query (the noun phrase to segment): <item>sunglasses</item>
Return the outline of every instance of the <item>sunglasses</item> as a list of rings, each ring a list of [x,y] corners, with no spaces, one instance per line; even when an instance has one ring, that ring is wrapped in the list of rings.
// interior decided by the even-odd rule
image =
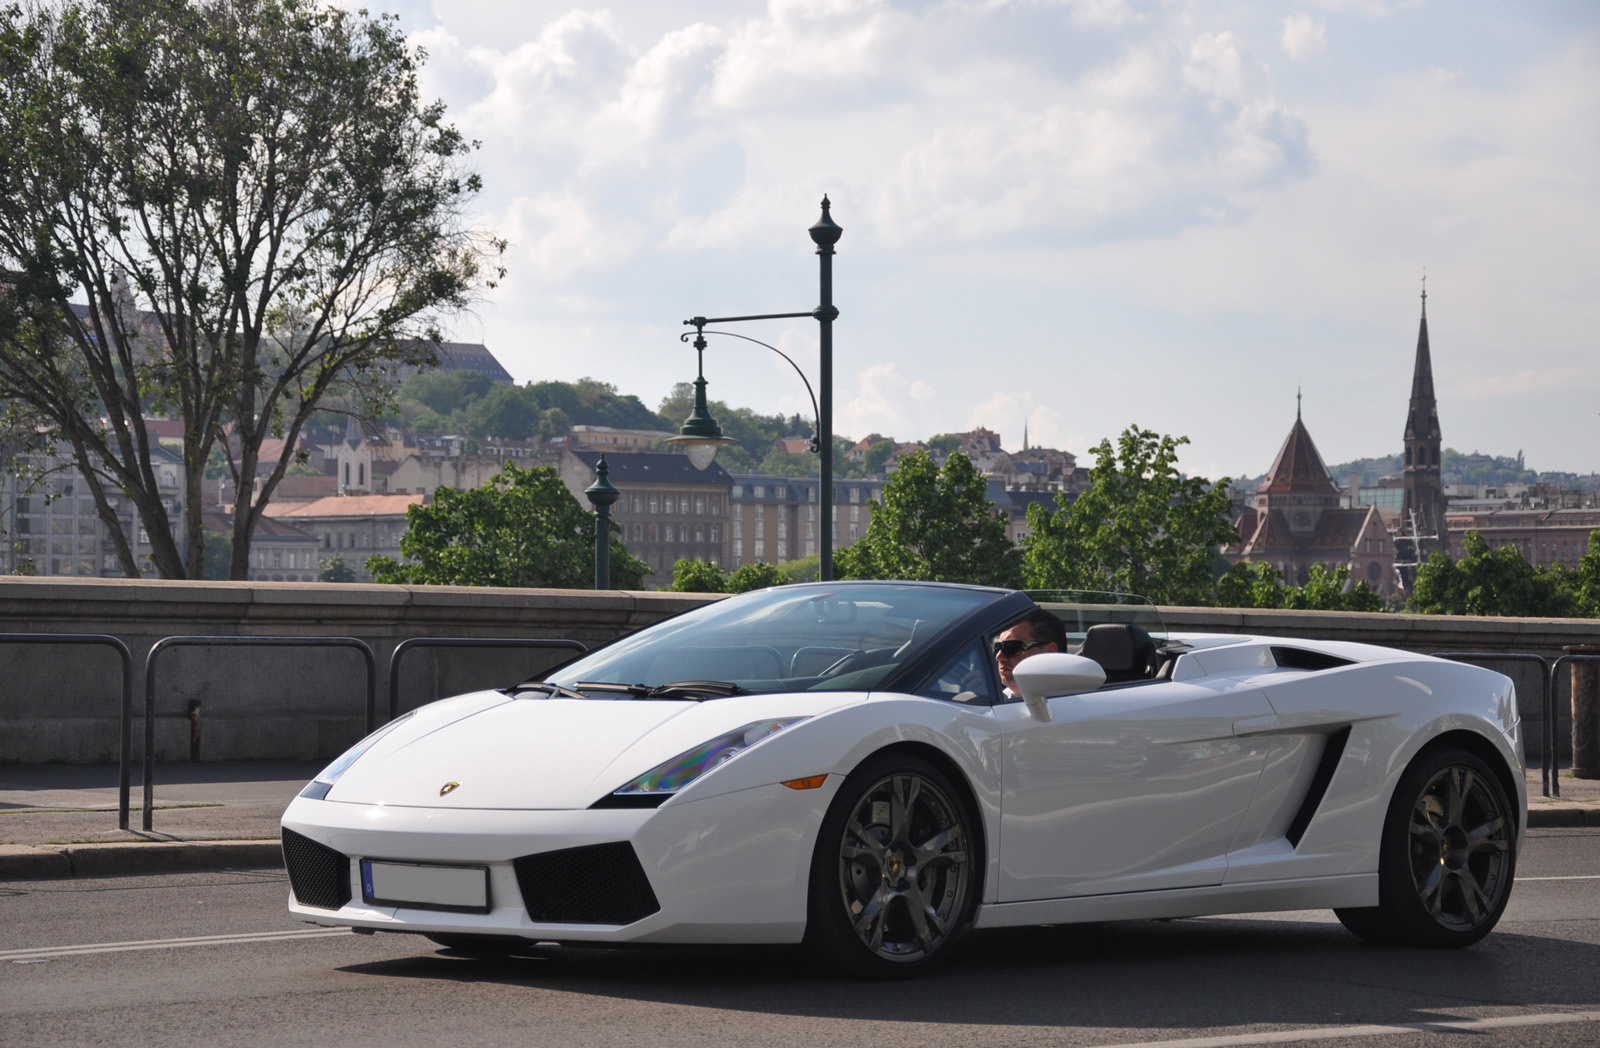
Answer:
[[[996,641],[993,645],[993,653],[996,657],[1003,656],[1014,658],[1023,653],[1053,642],[1047,640],[1025,641],[1013,639],[1004,641]]]

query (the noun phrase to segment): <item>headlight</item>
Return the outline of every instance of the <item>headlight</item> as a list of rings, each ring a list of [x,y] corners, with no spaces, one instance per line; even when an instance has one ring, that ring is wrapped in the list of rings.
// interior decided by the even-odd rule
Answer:
[[[332,786],[353,764],[362,755],[395,728],[414,714],[414,710],[406,713],[368,735],[346,751],[326,767],[301,791],[300,796],[315,799],[324,799]]]
[[[654,807],[684,788],[707,772],[759,742],[807,718],[796,717],[754,722],[717,737],[662,764],[618,789],[598,803],[597,807]]]

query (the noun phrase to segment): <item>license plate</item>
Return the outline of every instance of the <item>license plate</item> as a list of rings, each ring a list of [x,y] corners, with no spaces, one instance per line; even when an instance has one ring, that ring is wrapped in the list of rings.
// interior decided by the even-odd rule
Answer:
[[[489,912],[488,868],[484,866],[453,866],[362,860],[361,869],[364,901],[370,904],[394,905],[408,908],[483,913]]]

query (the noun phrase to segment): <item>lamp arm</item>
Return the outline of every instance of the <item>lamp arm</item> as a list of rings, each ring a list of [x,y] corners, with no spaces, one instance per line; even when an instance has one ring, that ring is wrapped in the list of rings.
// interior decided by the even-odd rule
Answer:
[[[685,332],[680,335],[680,341],[688,343],[692,335],[712,334],[736,338],[751,342],[769,349],[789,363],[801,379],[813,403],[814,421],[813,452],[820,453],[820,414],[814,390],[803,372],[792,358],[776,347],[757,339],[732,332],[707,331],[698,328],[696,332]],[[807,316],[811,314],[801,314]]]

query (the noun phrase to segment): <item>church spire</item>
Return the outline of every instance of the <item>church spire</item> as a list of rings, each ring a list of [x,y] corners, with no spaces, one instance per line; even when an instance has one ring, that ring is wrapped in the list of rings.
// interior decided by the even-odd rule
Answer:
[[[1441,471],[1442,441],[1434,385],[1426,310],[1426,288],[1424,275],[1418,338],[1415,357],[1411,395],[1404,435],[1404,491],[1400,527],[1408,532],[1414,523],[1418,536],[1443,538],[1445,526]],[[1426,551],[1418,549],[1419,560]]]

